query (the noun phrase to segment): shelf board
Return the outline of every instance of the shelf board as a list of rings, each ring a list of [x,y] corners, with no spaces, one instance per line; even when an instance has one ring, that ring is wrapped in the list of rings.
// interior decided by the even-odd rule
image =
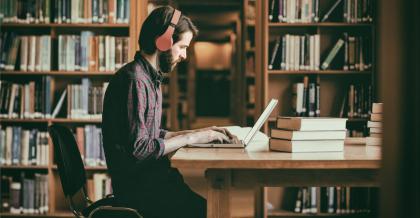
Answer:
[[[85,170],[88,171],[106,171],[107,169],[107,167],[105,166],[94,166],[96,167],[89,166],[85,166]],[[58,169],[57,165],[53,165],[52,168],[53,170],[57,170]]]
[[[4,122],[11,123],[11,122],[16,123],[45,123],[49,122],[50,119],[43,119],[45,118],[39,119],[29,119],[13,118],[0,118],[0,122]]]
[[[43,28],[41,27],[48,28],[129,28],[129,24],[121,23],[84,23],[70,24],[72,23],[60,24],[52,23],[48,24],[44,24],[14,23],[2,23],[0,26],[5,27],[11,27],[16,28],[14,27],[30,28],[34,27]]]
[[[0,169],[9,169],[26,170],[47,170],[48,168],[48,166],[29,165],[2,165],[1,164]]]
[[[3,75],[41,75],[60,76],[105,76],[114,75],[116,71],[91,71],[87,72],[83,71],[39,71],[35,72],[25,71],[1,71],[2,76]]]
[[[353,23],[335,22],[329,22],[309,23],[285,23],[275,22],[271,22],[267,25],[270,27],[371,27],[374,25],[371,23]]]
[[[369,213],[350,213],[346,214],[328,213],[318,213],[314,214],[308,213],[309,214],[300,213],[296,213],[291,211],[281,210],[271,210],[273,211],[268,211],[268,217],[274,218],[275,217],[365,217],[369,216]]]
[[[371,71],[355,71],[337,70],[268,70],[268,74],[271,75],[289,75],[296,74],[298,75],[303,74],[301,75],[309,74],[313,74],[332,75],[352,75],[356,74],[365,75],[369,75],[373,72]]]
[[[100,123],[103,121],[100,119],[70,119],[64,118],[44,119],[14,119],[4,118],[0,118],[0,122],[15,123],[46,123],[50,122],[57,123]]]
[[[76,119],[60,118],[53,118],[55,119],[51,119],[50,118],[51,122],[56,123],[100,123],[103,121],[100,119]]]
[[[41,214],[21,214],[3,213],[4,212],[0,213],[0,217],[59,217],[70,218],[75,216],[72,213],[68,212],[53,213]]]

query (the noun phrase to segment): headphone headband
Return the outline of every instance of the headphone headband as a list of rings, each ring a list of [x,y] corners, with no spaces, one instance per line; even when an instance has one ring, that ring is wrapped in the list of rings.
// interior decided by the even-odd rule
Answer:
[[[174,8],[174,12],[172,16],[171,21],[164,33],[155,40],[155,42],[156,46],[159,51],[166,51],[170,49],[172,47],[173,43],[172,35],[173,35],[175,28],[181,16],[181,12],[179,10],[175,9]]]

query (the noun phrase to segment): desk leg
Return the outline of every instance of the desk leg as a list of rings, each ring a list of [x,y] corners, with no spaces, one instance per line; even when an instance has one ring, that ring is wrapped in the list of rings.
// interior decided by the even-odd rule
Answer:
[[[231,183],[231,172],[228,170],[214,170],[210,169],[206,171],[206,176],[208,183],[207,209],[207,218],[231,218],[230,209],[230,198],[229,194]]]
[[[254,207],[255,205],[254,213],[254,217],[257,218],[267,218],[267,209],[265,204],[267,201],[267,189],[266,187],[257,186],[254,190],[255,193],[254,198]]]

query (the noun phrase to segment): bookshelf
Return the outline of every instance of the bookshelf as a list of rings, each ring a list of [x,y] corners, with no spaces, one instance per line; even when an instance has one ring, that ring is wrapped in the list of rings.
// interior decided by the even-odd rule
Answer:
[[[319,84],[320,89],[319,102],[320,116],[327,117],[349,117],[347,124],[348,128],[354,128],[365,133],[366,129],[367,116],[363,115],[355,116],[349,113],[350,102],[347,98],[350,94],[350,85],[363,87],[357,92],[365,92],[361,95],[368,102],[376,98],[376,47],[375,43],[377,26],[375,17],[376,9],[376,1],[343,1],[331,0],[301,1],[283,0],[279,1],[267,0],[256,1],[255,39],[256,43],[255,49],[256,61],[256,97],[255,114],[261,114],[271,98],[279,99],[279,104],[274,111],[263,128],[264,133],[269,134],[269,129],[275,125],[277,116],[296,116],[296,110],[293,106],[294,102],[294,84],[302,83],[305,77],[312,83]],[[271,193],[268,198],[276,203],[273,210],[268,210],[268,217],[303,217],[307,216],[322,217],[371,217],[373,214],[326,214],[322,213],[312,214],[295,213],[288,210],[284,210],[277,199],[283,198],[286,203],[291,203],[292,199],[284,196],[283,192],[294,188],[264,188],[264,192]],[[358,64],[366,64],[365,60],[369,60],[370,66],[349,67],[349,40],[344,36],[350,36],[361,39],[360,43],[364,46],[357,49],[351,55],[362,54],[364,56],[354,56],[353,65],[355,60],[364,60]],[[327,68],[323,69],[322,64],[341,37],[347,40],[329,64]],[[340,2],[327,20],[320,22],[324,16],[336,2]],[[348,20],[343,16],[345,3],[351,6]],[[299,6],[308,6],[308,10]],[[311,40],[315,43],[311,49]],[[360,5],[350,5],[356,2]],[[278,46],[277,54],[274,52]],[[293,40],[288,38],[298,37]],[[296,68],[293,63],[298,63]],[[313,35],[316,39],[311,39]]]
[[[144,1],[130,0],[107,0],[108,5],[103,5],[101,15],[104,20],[95,21],[93,17],[95,12],[94,6],[89,6],[87,2],[106,2],[101,0],[71,0],[57,0],[24,1],[4,0],[0,12],[3,18],[0,26],[3,41],[6,37],[4,34],[14,33],[17,38],[24,36],[46,36],[50,41],[47,47],[41,47],[37,49],[46,51],[48,55],[44,61],[48,62],[47,69],[40,68],[22,70],[22,40],[18,42],[15,57],[11,59],[11,68],[6,69],[3,64],[7,64],[8,58],[0,57],[3,66],[0,71],[1,79],[1,91],[3,95],[6,91],[6,82],[23,86],[33,81],[41,87],[46,87],[42,83],[43,78],[49,77],[51,83],[50,90],[41,92],[51,98],[42,101],[42,112],[48,112],[43,108],[46,104],[50,104],[49,114],[55,108],[63,91],[67,89],[69,85],[80,84],[83,78],[87,78],[91,83],[92,87],[97,87],[108,81],[118,68],[116,66],[100,69],[98,65],[95,69],[81,69],[67,70],[60,69],[59,57],[60,53],[59,36],[70,35],[81,36],[82,32],[89,31],[95,36],[110,36],[111,40],[121,37],[126,38],[126,48],[122,48],[126,59],[123,64],[132,60],[138,47],[137,42],[141,24],[146,16],[146,5]],[[66,95],[63,105],[56,117],[42,115],[36,118],[28,116],[24,116],[19,113],[15,116],[8,116],[7,111],[0,119],[2,134],[6,134],[6,129],[11,130],[13,135],[14,128],[29,132],[33,131],[37,134],[45,133],[44,149],[42,159],[48,164],[30,163],[22,164],[23,158],[12,164],[2,162],[0,166],[2,173],[2,182],[11,179],[15,182],[22,182],[20,190],[24,192],[25,187],[21,179],[23,173],[25,179],[33,180],[37,175],[43,175],[47,181],[47,190],[42,192],[48,195],[47,202],[48,209],[44,209],[44,213],[15,214],[10,212],[8,208],[2,208],[0,212],[0,217],[73,217],[62,192],[57,167],[54,161],[52,141],[46,133],[49,125],[58,124],[67,126],[73,130],[77,136],[77,130],[85,131],[85,128],[98,128],[101,124],[100,116],[92,116],[68,118],[67,97]],[[94,177],[105,174],[107,168],[103,164],[85,165],[88,181],[88,186],[92,186]],[[59,4],[76,4],[80,8],[71,8],[65,12],[69,21],[58,23],[56,19],[58,15],[55,7]],[[2,202],[10,200],[10,189],[4,191],[2,183]],[[31,9],[41,6],[43,15]],[[105,61],[118,62],[112,56]],[[1,55],[9,54],[3,46]],[[65,49],[64,54],[69,55],[71,49]],[[94,135],[84,135],[84,141]],[[21,135],[19,146],[25,140]],[[39,141],[34,140],[35,146],[38,146]],[[89,41],[86,45],[91,46],[94,44]],[[34,103],[38,97],[33,95]],[[106,48],[105,44],[103,50],[105,56]],[[2,101],[7,97],[1,95]],[[125,12],[117,12],[118,8]],[[5,135],[2,135],[1,140],[5,139]],[[87,152],[85,162],[89,157]],[[103,63],[107,66],[111,63]],[[118,20],[119,16],[124,19]],[[81,10],[82,6],[86,10]],[[72,20],[73,16],[77,20]],[[38,64],[42,66],[42,61]]]
[[[244,126],[252,126],[257,118],[256,116],[255,109],[256,97],[255,92],[256,88],[255,81],[256,70],[255,66],[256,52],[255,29],[256,3],[256,1],[250,0],[245,0],[243,3],[244,7],[243,8],[244,17],[243,22],[244,27],[243,29],[244,49],[242,56],[244,64],[244,93],[245,93],[243,102],[246,104],[240,108],[245,108],[245,112],[242,117],[245,119]]]

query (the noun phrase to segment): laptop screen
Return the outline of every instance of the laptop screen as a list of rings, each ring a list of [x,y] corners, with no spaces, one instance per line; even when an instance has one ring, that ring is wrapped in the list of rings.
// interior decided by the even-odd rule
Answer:
[[[271,100],[265,109],[256,122],[252,128],[248,133],[243,141],[245,146],[249,145],[248,144],[259,130],[268,118],[271,113],[275,107],[277,105],[278,101],[277,99],[271,99]]]

